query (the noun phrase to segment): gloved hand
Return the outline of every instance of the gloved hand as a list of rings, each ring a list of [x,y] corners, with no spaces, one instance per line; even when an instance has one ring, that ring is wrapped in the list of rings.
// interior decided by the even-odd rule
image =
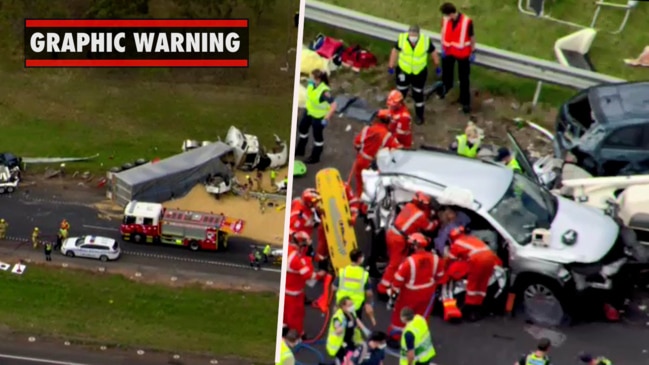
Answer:
[[[308,86],[315,86],[315,82],[312,80],[308,80],[307,83]]]
[[[395,71],[394,68],[389,68],[388,71],[389,74],[392,75],[396,72]]]
[[[469,60],[472,64],[475,60],[476,56],[475,52],[473,52],[470,57]]]
[[[371,336],[372,332],[372,331],[367,328],[365,328],[363,329],[363,333],[368,339]]]
[[[435,71],[437,76],[438,76],[438,77],[442,75],[442,71],[441,67],[437,67]]]
[[[329,123],[327,119],[322,119],[322,122],[321,123],[323,127],[326,127],[328,124]]]

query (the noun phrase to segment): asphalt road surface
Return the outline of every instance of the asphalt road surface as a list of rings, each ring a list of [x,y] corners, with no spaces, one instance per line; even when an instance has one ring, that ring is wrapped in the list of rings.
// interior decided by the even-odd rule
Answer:
[[[492,317],[476,323],[468,323],[456,325],[447,324],[439,318],[431,319],[430,328],[438,354],[435,362],[441,365],[511,365],[519,357],[533,349],[537,338],[549,336],[556,344],[552,351],[554,364],[578,364],[576,357],[583,350],[607,356],[617,364],[649,364],[649,343],[645,340],[649,334],[649,317],[641,312],[619,323],[600,323],[580,324],[572,327],[553,330],[532,326],[517,318]],[[308,176],[294,180],[294,193],[299,194],[303,189],[315,186],[315,173],[321,168],[334,167],[339,169],[345,180],[353,163],[353,135],[362,129],[360,123],[351,122],[353,129],[349,132],[344,131],[348,121],[335,118],[325,132],[326,148],[321,164],[309,166]],[[317,311],[308,307],[306,322],[307,336],[312,337],[322,332],[324,317]],[[377,301],[376,308],[378,325],[375,329],[386,331],[389,323],[390,314],[383,303]],[[317,354],[307,350],[300,350],[297,356],[298,360],[304,364],[316,364],[321,360]],[[369,247],[369,238],[360,223],[356,229],[360,247]],[[313,347],[321,354],[325,354],[323,343],[316,343]],[[389,355],[386,365],[398,364],[397,358]],[[308,293],[311,300],[317,298],[320,293],[316,289]],[[325,329],[322,339],[327,339]]]
[[[46,192],[35,191],[25,194],[20,191],[11,195],[0,195],[0,218],[4,218],[9,224],[7,235],[8,241],[29,241],[34,227],[38,227],[41,231],[42,239],[54,241],[61,219],[66,218],[71,224],[70,236],[75,236],[87,234],[97,235],[114,238],[120,240],[125,260],[136,257],[154,259],[159,260],[159,266],[165,267],[171,262],[182,262],[198,267],[230,270],[235,269],[250,270],[248,264],[248,255],[252,246],[262,244],[245,238],[237,237],[231,238],[228,252],[193,252],[185,248],[163,245],[142,245],[121,241],[119,233],[119,222],[114,220],[108,221],[104,219],[100,219],[96,210],[82,203],[61,201]],[[266,280],[275,279],[278,284],[280,280],[280,267],[262,267],[263,272],[256,272],[257,276]]]

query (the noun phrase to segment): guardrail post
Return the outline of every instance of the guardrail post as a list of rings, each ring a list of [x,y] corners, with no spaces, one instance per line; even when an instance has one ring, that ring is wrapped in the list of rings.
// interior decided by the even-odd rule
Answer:
[[[540,98],[541,91],[542,91],[543,82],[539,81],[537,83],[533,99],[532,104],[535,108],[536,107]]]

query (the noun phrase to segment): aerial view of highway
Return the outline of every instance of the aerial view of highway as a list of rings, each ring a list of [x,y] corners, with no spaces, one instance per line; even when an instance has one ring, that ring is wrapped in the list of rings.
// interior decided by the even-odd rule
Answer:
[[[292,18],[300,1],[250,3],[236,0],[215,7],[196,1],[147,0],[130,3],[83,1],[72,4],[63,0],[30,4],[12,0],[3,3],[1,58],[0,175],[0,306],[0,364],[14,365],[31,364],[71,365],[154,364],[198,365],[271,363],[275,352],[286,193],[294,63],[297,29]],[[180,18],[251,18],[244,45],[255,63],[240,69],[123,68],[119,69],[25,68],[23,40],[25,19],[70,19],[85,18],[176,19]],[[78,44],[88,56],[101,40],[93,40],[93,46]],[[252,30],[261,21],[264,32]],[[55,51],[45,57],[61,58]]]

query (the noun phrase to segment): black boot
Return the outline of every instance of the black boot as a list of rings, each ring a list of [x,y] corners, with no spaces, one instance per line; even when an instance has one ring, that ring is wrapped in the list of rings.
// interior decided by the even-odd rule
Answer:
[[[298,140],[295,151],[295,155],[298,157],[303,157],[305,154],[308,141],[308,138],[303,138],[299,137]]]
[[[320,158],[323,151],[323,147],[321,146],[314,146],[311,155],[308,159],[304,161],[307,164],[316,164],[320,162]]]
[[[463,309],[463,316],[467,321],[471,322],[475,322],[479,321],[483,317],[481,309],[481,306],[476,306],[470,305],[472,306],[465,306]]]

